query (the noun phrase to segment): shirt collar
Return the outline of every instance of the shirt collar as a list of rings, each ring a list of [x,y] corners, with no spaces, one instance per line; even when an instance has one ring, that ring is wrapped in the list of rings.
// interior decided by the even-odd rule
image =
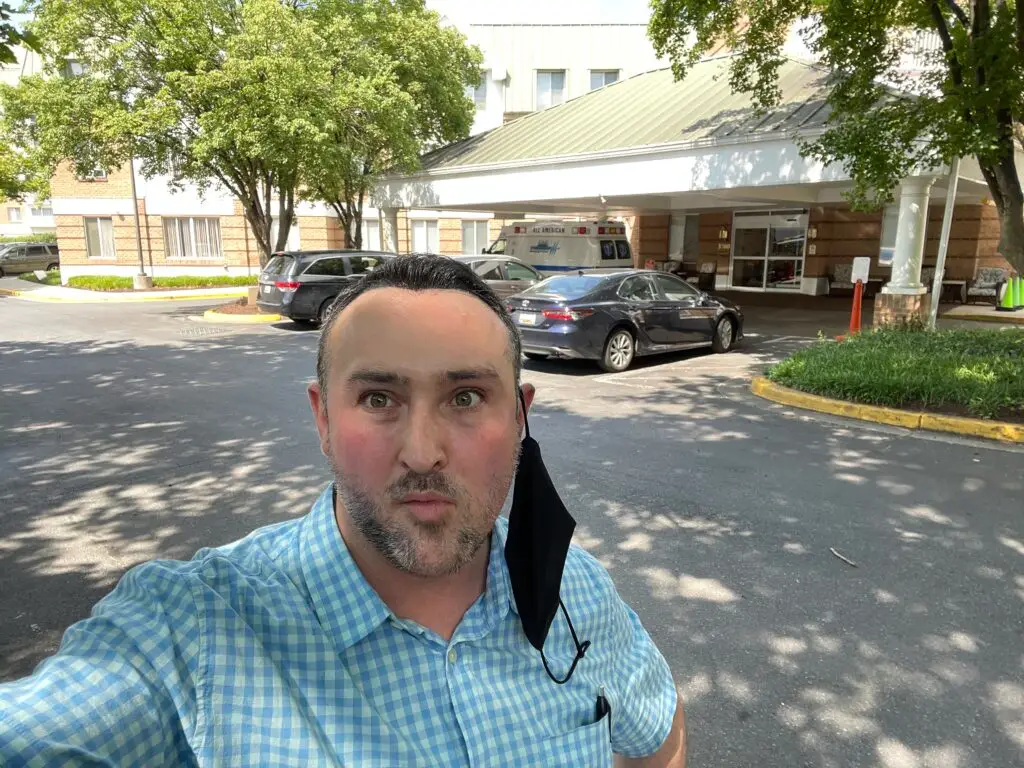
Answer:
[[[367,636],[391,615],[390,610],[367,581],[353,559],[338,528],[334,513],[333,484],[329,484],[314,504],[303,523],[300,558],[303,575],[311,596],[318,619],[333,641],[339,654],[346,650]]]
[[[511,587],[510,578],[504,553],[508,530],[508,518],[499,517],[494,526],[492,533],[491,550],[488,570],[487,589],[489,593],[493,592],[497,601],[506,602],[511,610],[518,616],[519,614]]]

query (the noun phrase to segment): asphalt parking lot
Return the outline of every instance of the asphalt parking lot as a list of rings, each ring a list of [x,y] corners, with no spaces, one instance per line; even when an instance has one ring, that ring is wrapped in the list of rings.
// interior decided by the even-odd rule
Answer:
[[[585,362],[527,362],[524,377],[539,389],[531,424],[553,477],[578,522],[577,541],[602,560],[669,660],[687,705],[692,766],[1010,766],[1024,763],[1024,451],[994,444],[924,435],[822,417],[766,403],[749,394],[748,379],[770,361],[845,326],[843,313],[795,318],[748,309],[747,340],[731,354],[689,353],[642,361],[624,374],[605,374]],[[141,305],[127,315],[123,307],[52,305],[0,299],[0,680],[25,674],[131,565],[155,557],[188,558],[201,546],[226,543],[261,525],[301,515],[328,478],[309,417],[303,388],[312,375],[317,333],[291,327],[230,328],[194,321],[207,305]]]

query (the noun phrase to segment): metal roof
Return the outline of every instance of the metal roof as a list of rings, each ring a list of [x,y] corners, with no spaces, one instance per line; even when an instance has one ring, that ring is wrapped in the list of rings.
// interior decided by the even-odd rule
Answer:
[[[530,114],[485,133],[425,154],[421,159],[424,172],[656,146],[730,138],[751,141],[788,137],[795,133],[822,127],[828,115],[826,72],[809,64],[786,59],[779,69],[778,85],[782,96],[779,107],[768,113],[757,113],[748,94],[734,93],[729,86],[730,55],[698,62],[679,83],[668,68],[633,76],[548,109]]]

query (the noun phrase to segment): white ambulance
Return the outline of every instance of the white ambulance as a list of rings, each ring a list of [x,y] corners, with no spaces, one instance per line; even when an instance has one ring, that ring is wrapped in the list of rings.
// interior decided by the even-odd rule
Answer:
[[[614,220],[582,221],[557,221],[529,221],[517,222],[503,227],[500,237],[484,252],[514,257],[532,266],[546,276],[572,271],[608,268],[633,268],[633,258],[624,222]]]

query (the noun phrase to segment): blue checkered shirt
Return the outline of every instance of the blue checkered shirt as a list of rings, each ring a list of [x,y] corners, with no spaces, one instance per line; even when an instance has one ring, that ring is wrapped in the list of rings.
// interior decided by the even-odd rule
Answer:
[[[87,619],[68,628],[58,653],[26,679],[0,686],[0,766],[610,766],[613,751],[630,757],[653,754],[669,734],[677,699],[669,668],[634,614],[618,596],[608,573],[589,555],[574,546],[566,564],[561,593],[580,637],[594,643],[567,685],[552,683],[521,628],[502,551],[508,524],[500,519],[492,537],[485,592],[467,611],[450,641],[392,613],[363,577],[336,528],[330,485],[304,518],[262,528],[234,544],[200,551],[190,562],[156,561],[131,569]],[[560,614],[544,646],[552,671],[562,675],[573,659],[575,647]],[[612,708],[610,720],[595,721],[596,695],[602,685]]]

